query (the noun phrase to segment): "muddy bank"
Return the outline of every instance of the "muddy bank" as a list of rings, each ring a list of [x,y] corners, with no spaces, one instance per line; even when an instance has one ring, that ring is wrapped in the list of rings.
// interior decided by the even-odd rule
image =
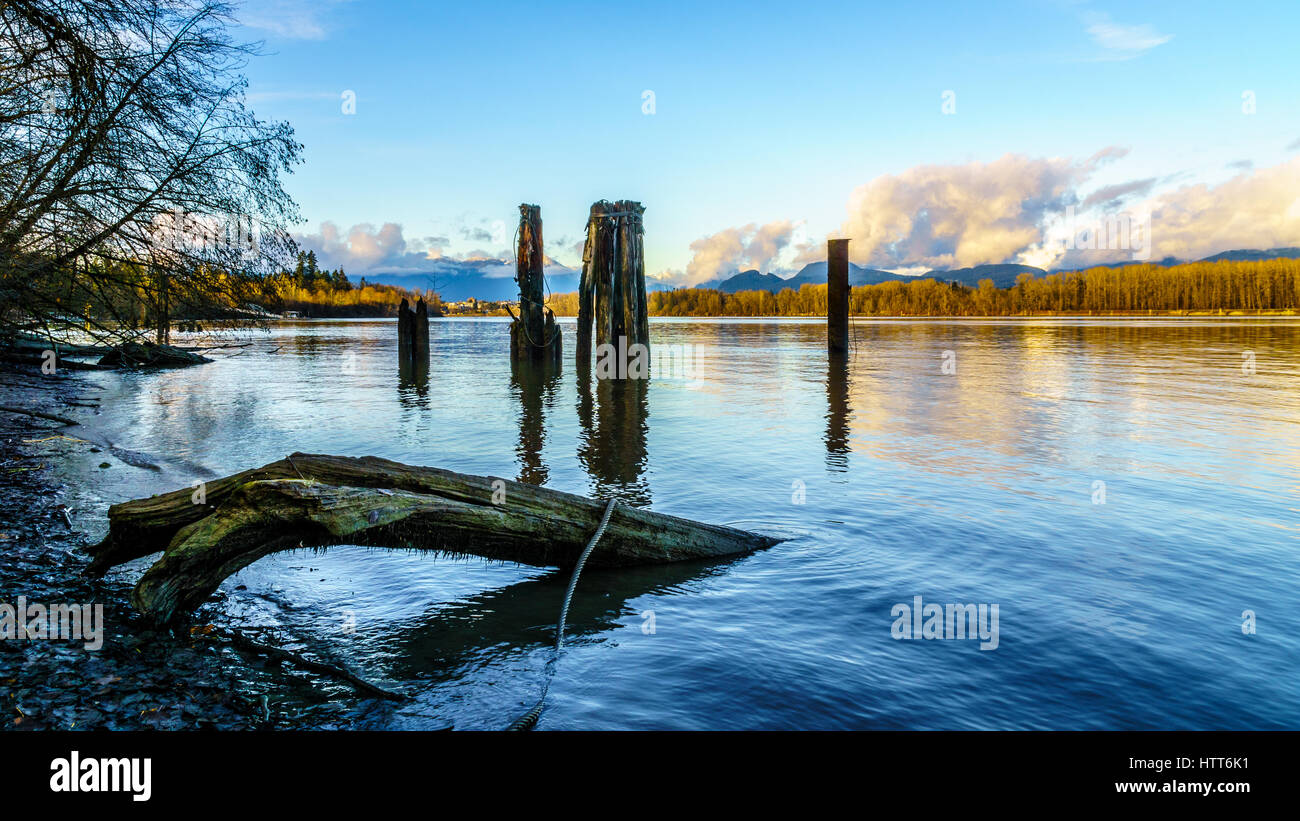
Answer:
[[[68,489],[55,466],[72,459],[114,470],[155,470],[148,458],[95,440],[93,418],[98,411],[97,388],[75,374],[46,377],[37,369],[11,365],[0,370],[0,391],[6,405],[50,412],[88,423],[71,428],[36,418],[0,412],[0,603],[15,607],[20,596],[29,604],[102,605],[102,647],[87,650],[82,640],[0,639],[0,725],[6,729],[191,729],[330,728],[372,723],[366,719],[385,707],[354,695],[348,688],[263,658],[191,638],[190,630],[204,631],[207,624],[228,629],[219,597],[199,613],[192,626],[172,632],[155,631],[129,606],[130,573],[92,580],[83,573],[90,560],[81,548],[94,541],[102,525],[96,513],[68,507]],[[297,650],[292,638],[242,623],[239,629],[264,641]]]

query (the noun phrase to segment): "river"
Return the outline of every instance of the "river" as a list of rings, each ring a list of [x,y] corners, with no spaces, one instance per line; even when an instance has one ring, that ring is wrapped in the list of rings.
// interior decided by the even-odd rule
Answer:
[[[615,383],[583,375],[573,366],[573,324],[562,319],[567,357],[558,376],[512,375],[505,320],[434,319],[428,380],[399,374],[392,320],[284,321],[252,333],[248,347],[219,349],[212,364],[172,372],[86,374],[101,389],[103,411],[88,423],[99,436],[158,465],[155,471],[90,454],[62,466],[77,511],[104,530],[107,505],[264,464],[294,451],[368,455],[535,483],[787,537],[772,549],[732,561],[584,573],[573,603],[566,652],[556,668],[539,729],[1295,728],[1300,718],[1300,321],[1236,319],[857,320],[847,366],[827,366],[824,320],[655,319],[650,327],[657,365],[649,382]],[[274,624],[328,646],[364,674],[417,697],[368,714],[353,727],[499,729],[529,707],[540,692],[567,575],[551,570],[364,547],[268,556],[226,582],[222,616],[245,625]],[[922,603],[997,605],[996,640],[899,638],[899,606],[910,607]],[[120,579],[137,577],[148,560],[113,571]]]

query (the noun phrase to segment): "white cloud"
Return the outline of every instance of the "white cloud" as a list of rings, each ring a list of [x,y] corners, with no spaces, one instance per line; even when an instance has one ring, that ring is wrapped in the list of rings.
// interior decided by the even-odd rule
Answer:
[[[1096,44],[1103,50],[1102,59],[1129,60],[1173,39],[1173,35],[1160,34],[1149,24],[1126,25],[1113,22],[1104,15],[1095,15],[1087,28],[1087,32]]]
[[[1173,256],[1183,259],[1202,258],[1222,251],[1241,248],[1265,249],[1300,245],[1300,157],[1284,163],[1240,174],[1218,185],[1190,184],[1156,196],[1140,207],[1151,212],[1154,259]]]
[[[427,270],[431,261],[441,258],[449,240],[445,237],[427,237],[408,241],[404,238],[402,225],[395,223],[385,223],[379,228],[367,223],[355,225],[343,232],[335,223],[327,221],[321,223],[317,232],[312,234],[295,234],[295,239],[305,250],[315,250],[321,267],[331,269],[341,267],[350,274],[419,272]]]
[[[685,284],[696,284],[722,276],[728,276],[740,270],[757,269],[764,273],[790,241],[795,225],[790,219],[760,225],[753,223],[740,227],[728,228],[691,242],[693,257],[688,264],[684,280]]]
[[[1247,169],[1220,184],[1190,183],[1150,195],[1121,209],[1111,201],[1077,218],[1073,229],[1097,232],[1104,218],[1127,217],[1136,224],[1146,222],[1149,215],[1149,238],[1133,239],[1129,248],[1074,249],[1067,252],[1062,241],[1072,230],[1057,219],[1045,228],[1046,242],[1024,251],[1018,260],[1043,267],[1079,268],[1145,258],[1156,260],[1172,257],[1183,260],[1201,259],[1229,249],[1264,249],[1300,245],[1300,157],[1285,163],[1262,169]],[[1142,246],[1149,241],[1149,254]]]
[[[344,0],[249,0],[240,9],[236,17],[242,25],[285,39],[321,40],[327,37],[328,27],[324,19],[330,7]]]
[[[1077,186],[1088,178],[1099,165],[1124,154],[1124,149],[1108,148],[1080,163],[1064,158],[1032,158],[1011,153],[989,163],[917,166],[896,175],[883,175],[856,189],[851,196],[848,217],[837,234],[850,240],[850,257],[855,263],[892,269],[906,265],[924,265],[933,268],[954,268],[1007,261],[1041,241],[1046,220],[1078,201]],[[820,243],[810,245],[803,256],[805,261],[825,258]]]

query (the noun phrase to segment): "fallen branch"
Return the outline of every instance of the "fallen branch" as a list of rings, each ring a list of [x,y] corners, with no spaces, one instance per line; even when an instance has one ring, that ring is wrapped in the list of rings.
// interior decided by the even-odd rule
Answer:
[[[363,679],[341,665],[337,666],[311,660],[291,651],[252,640],[237,631],[218,630],[214,629],[219,635],[215,636],[198,633],[193,633],[192,638],[223,646],[232,646],[236,648],[258,653],[280,660],[290,662],[310,671],[329,676],[347,682],[359,690],[378,697],[396,700],[406,700],[411,697],[405,694],[385,689]]]
[[[81,424],[74,420],[52,414],[10,406],[0,405],[0,411],[44,419],[61,423],[66,426],[73,426]]]

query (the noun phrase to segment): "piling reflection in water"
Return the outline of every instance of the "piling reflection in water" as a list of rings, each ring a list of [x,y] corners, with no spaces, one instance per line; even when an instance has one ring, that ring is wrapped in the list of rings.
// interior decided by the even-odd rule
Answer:
[[[577,409],[581,432],[578,453],[579,461],[592,479],[591,496],[601,499],[615,498],[624,503],[646,508],[652,503],[649,488],[643,476],[647,461],[648,379],[596,379],[589,364],[578,364]]]
[[[851,449],[849,438],[849,393],[850,387],[848,358],[842,354],[830,354],[827,370],[827,388],[828,410],[826,417],[827,423],[825,438],[827,469],[836,472],[844,472],[848,470],[848,455]]]
[[[412,358],[399,356],[399,372],[398,393],[399,401],[405,408],[425,408],[429,407],[428,394],[428,384],[430,357],[426,347]]]
[[[516,360],[511,363],[511,390],[519,404],[519,437],[515,450],[519,463],[518,482],[544,486],[549,477],[549,471],[541,456],[545,443],[545,407],[553,407],[562,369],[559,361],[520,362]]]

